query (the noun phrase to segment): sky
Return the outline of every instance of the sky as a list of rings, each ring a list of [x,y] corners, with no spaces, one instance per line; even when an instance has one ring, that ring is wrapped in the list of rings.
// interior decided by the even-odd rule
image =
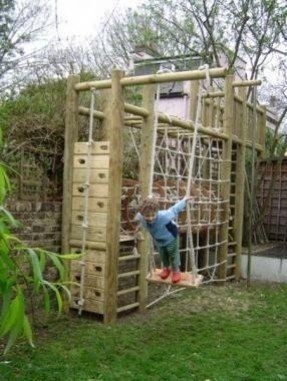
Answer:
[[[115,12],[128,7],[136,8],[144,0],[50,0],[58,19],[57,28],[58,37],[61,39],[65,39],[70,37],[85,38],[93,35],[99,32],[101,23],[104,25]]]

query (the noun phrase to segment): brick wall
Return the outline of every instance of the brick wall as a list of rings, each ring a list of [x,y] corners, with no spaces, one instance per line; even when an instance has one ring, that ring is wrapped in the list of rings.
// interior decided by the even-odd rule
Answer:
[[[13,231],[15,235],[30,246],[33,247],[40,247],[44,249],[59,252],[61,247],[61,218],[62,202],[56,201],[47,201],[43,202],[37,201],[8,201],[5,206],[8,210],[21,225]]]

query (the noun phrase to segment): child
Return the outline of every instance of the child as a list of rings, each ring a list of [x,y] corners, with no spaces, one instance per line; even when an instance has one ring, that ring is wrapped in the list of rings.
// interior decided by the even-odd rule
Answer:
[[[183,211],[186,205],[186,202],[189,197],[185,197],[167,210],[159,210],[159,202],[153,197],[149,197],[143,200],[135,219],[138,220],[151,235],[154,239],[158,248],[163,267],[160,276],[163,279],[167,279],[172,270],[172,282],[175,283],[179,282],[181,278],[181,274],[179,269],[180,265],[180,260],[178,238],[178,228],[174,221],[173,221],[181,211]]]

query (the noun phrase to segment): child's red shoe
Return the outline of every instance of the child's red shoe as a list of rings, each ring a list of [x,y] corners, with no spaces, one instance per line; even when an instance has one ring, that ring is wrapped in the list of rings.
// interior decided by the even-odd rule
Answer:
[[[169,274],[170,275],[171,270],[168,268],[163,268],[163,269],[160,273],[160,275],[161,279],[165,279],[168,278]]]
[[[181,274],[178,270],[177,272],[173,272],[172,277],[172,283],[178,283],[181,279]]]

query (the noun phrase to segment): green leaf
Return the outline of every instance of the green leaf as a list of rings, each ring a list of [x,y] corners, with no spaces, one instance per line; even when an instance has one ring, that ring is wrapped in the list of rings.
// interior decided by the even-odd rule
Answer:
[[[51,308],[50,302],[50,298],[48,290],[47,290],[45,285],[43,285],[44,302],[44,309],[46,314],[48,314],[50,312]]]
[[[32,265],[34,278],[34,282],[36,285],[40,285],[38,284],[43,281],[43,279],[40,262],[38,257],[36,253],[33,249],[29,248],[27,248],[26,251],[28,253],[28,257],[30,260]]]
[[[15,342],[17,338],[20,334],[21,333],[21,329],[19,325],[18,325],[11,329],[8,339],[8,341],[5,347],[4,354],[4,355],[7,354],[7,353]]]
[[[56,268],[59,272],[60,278],[62,280],[64,280],[66,275],[66,271],[61,261],[57,255],[53,253],[49,252],[47,252],[48,257],[50,258]]]
[[[43,273],[44,270],[46,265],[46,255],[44,251],[40,250],[39,253],[40,260],[40,264],[41,272]]]
[[[43,280],[43,284],[50,288],[55,294],[56,296],[58,307],[58,312],[60,313],[62,311],[63,303],[62,298],[58,289],[54,284],[45,280]]]
[[[24,311],[24,299],[22,291],[19,287],[17,290],[17,294],[11,303],[1,323],[2,323],[0,329],[0,337],[2,337],[6,335],[9,331],[13,331],[17,327],[21,325],[22,326],[23,325]]]
[[[30,323],[26,314],[24,315],[23,328],[24,334],[30,344],[33,348],[35,347],[33,342],[33,338],[32,331]]]
[[[68,297],[68,301],[71,302],[71,293],[69,289],[66,285],[62,284],[59,284],[59,288],[60,286],[65,292]]]
[[[78,254],[73,253],[69,254],[59,254],[61,255],[55,254],[56,255],[62,259],[65,260],[80,260],[83,256],[82,254]]]
[[[6,210],[3,206],[0,206],[0,213],[4,214],[4,215],[10,224],[13,228],[16,228],[19,224],[14,218],[10,212]]]

